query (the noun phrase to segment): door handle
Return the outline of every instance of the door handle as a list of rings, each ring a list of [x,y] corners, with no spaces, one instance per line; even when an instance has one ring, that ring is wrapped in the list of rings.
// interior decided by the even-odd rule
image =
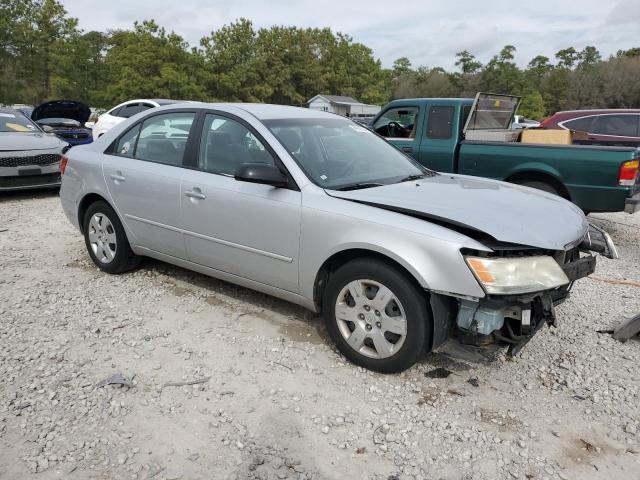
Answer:
[[[413,148],[408,146],[403,146],[402,149],[403,152],[407,153],[411,153],[413,152]]]
[[[121,171],[116,171],[115,173],[110,175],[110,176],[114,181],[119,182],[123,182],[125,181],[125,177],[123,176]]]
[[[200,199],[202,200],[206,198],[206,197],[201,191],[199,188],[196,187],[192,190],[188,190],[184,192],[185,196],[192,198]]]

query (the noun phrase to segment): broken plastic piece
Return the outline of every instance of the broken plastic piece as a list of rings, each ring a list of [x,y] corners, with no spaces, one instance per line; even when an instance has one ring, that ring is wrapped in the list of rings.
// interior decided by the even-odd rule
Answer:
[[[614,330],[613,334],[613,338],[619,341],[624,342],[630,339],[636,335],[640,334],[640,313],[634,317],[623,323]]]
[[[132,383],[128,380],[124,378],[122,374],[117,373],[99,382],[95,387],[98,388],[108,385],[121,385],[131,387]]]

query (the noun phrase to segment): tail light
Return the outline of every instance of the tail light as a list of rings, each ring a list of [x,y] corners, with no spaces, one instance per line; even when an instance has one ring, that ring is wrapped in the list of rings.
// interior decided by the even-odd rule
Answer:
[[[66,172],[65,171],[68,161],[68,157],[63,155],[61,158],[59,168],[62,175]]]
[[[619,185],[624,186],[631,186],[635,185],[639,170],[640,166],[640,160],[634,160],[632,161],[628,161],[623,163],[620,169],[619,178]]]

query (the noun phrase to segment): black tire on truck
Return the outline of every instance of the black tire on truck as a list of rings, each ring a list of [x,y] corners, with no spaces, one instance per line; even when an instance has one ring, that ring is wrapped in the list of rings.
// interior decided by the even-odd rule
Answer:
[[[555,186],[550,183],[544,181],[538,180],[517,180],[513,183],[532,188],[537,189],[560,196],[565,197]]]

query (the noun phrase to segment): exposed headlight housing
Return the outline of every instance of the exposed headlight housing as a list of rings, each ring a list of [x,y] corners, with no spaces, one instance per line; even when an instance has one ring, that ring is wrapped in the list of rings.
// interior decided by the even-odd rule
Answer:
[[[551,289],[568,284],[569,280],[562,269],[552,256],[539,256],[508,258],[501,257],[497,258],[466,256],[465,260],[481,285],[488,294],[499,294],[503,295],[528,293]]]

